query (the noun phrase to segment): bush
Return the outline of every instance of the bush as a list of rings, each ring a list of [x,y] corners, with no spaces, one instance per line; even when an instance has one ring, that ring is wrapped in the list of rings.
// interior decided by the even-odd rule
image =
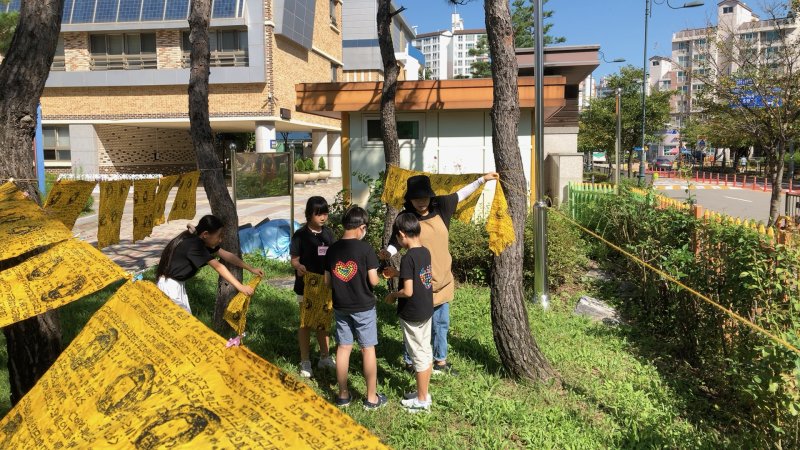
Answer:
[[[304,161],[305,171],[310,172],[314,171],[315,169],[313,159],[307,157]]]
[[[306,172],[305,162],[301,159],[297,159],[294,163],[295,172]]]
[[[643,334],[658,341],[660,350],[688,364],[703,382],[697,390],[711,396],[716,404],[726,406],[717,412],[726,417],[732,429],[746,427],[753,440],[744,447],[800,448],[800,386],[800,361],[796,354],[778,345],[671,282],[666,281],[627,258],[618,257],[619,279],[635,287],[628,300],[619,305],[622,313],[633,321]],[[582,221],[607,239],[759,326],[797,346],[800,333],[800,285],[796,276],[800,271],[800,249],[776,244],[770,238],[749,228],[731,223],[699,220],[689,214],[673,209],[655,209],[649,193],[646,198],[638,197],[623,189],[622,195],[597,197],[580,216]]]
[[[383,172],[380,172],[378,179],[374,179],[369,176],[362,173],[355,173],[356,178],[369,187],[370,196],[367,204],[363,206],[369,215],[369,222],[365,239],[373,248],[378,249],[384,248],[382,246],[384,223],[384,218],[386,214],[386,205],[382,203],[380,199],[383,191]],[[346,190],[339,191],[329,209],[330,211],[328,224],[334,231],[337,239],[343,235],[342,218],[351,205],[346,199]]]
[[[492,254],[488,247],[488,234],[485,229],[485,222],[470,222],[466,223],[453,219],[450,224],[449,235],[449,245],[452,258],[452,273],[458,281],[480,284],[488,284],[490,277]]]
[[[587,246],[581,236],[581,232],[574,226],[558,214],[550,213],[547,220],[547,229],[548,281],[550,289],[556,289],[564,285],[573,283],[577,280],[588,263]],[[525,227],[525,240],[523,274],[526,289],[532,290],[534,286],[535,268],[535,237],[534,214],[530,213],[527,217]]]
[[[318,163],[318,169],[322,171],[322,170],[326,170],[326,166],[325,162],[324,157],[320,157]]]

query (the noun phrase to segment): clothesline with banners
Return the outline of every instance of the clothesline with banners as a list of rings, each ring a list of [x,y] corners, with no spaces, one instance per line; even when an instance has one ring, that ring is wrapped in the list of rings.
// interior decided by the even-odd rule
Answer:
[[[131,187],[133,187],[133,242],[149,237],[154,227],[164,223],[168,220],[193,219],[196,214],[196,189],[199,181],[200,171],[194,171],[176,175],[162,176],[158,174],[119,174],[115,175],[81,174],[61,177],[53,184],[44,203],[45,211],[71,229],[95,187],[99,182],[100,192],[100,204],[98,210],[98,248],[101,249],[119,242],[122,216]],[[179,186],[167,220],[164,216],[169,193],[174,186]]]
[[[91,174],[70,173],[66,174],[59,174],[56,181],[67,180],[71,180],[92,181],[96,182],[105,181],[128,180],[159,179],[162,177],[162,174]]]

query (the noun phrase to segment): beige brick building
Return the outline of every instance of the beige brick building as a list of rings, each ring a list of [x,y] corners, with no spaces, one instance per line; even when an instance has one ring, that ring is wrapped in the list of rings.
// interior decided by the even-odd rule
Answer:
[[[189,134],[188,94],[189,66],[188,14],[189,0],[66,0],[61,36],[52,69],[41,101],[47,170],[51,172],[77,170],[86,173],[171,173],[195,167],[195,158]],[[333,176],[340,176],[340,120],[295,111],[296,83],[333,81],[342,78],[341,2],[337,0],[214,0],[210,28],[211,66],[209,96],[211,123],[214,133],[255,133],[255,151],[274,152],[280,141],[280,132],[310,132],[315,156],[326,156]]]

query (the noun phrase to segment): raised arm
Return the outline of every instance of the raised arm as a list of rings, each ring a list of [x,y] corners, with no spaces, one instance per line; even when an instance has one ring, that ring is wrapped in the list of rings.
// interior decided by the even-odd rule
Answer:
[[[458,200],[460,202],[464,200],[472,194],[486,182],[493,180],[499,180],[499,174],[496,172],[490,172],[478,178],[471,183],[463,187],[457,192]]]

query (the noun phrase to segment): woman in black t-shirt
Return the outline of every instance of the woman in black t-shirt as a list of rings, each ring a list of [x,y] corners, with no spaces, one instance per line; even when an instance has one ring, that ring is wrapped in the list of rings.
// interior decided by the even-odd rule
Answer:
[[[255,268],[247,264],[236,255],[219,247],[222,240],[223,222],[218,218],[212,215],[205,215],[198,223],[196,227],[187,224],[188,230],[183,232],[169,243],[162,253],[156,273],[158,287],[179,306],[191,314],[188,298],[184,282],[194,276],[201,268],[207,264],[214,268],[223,278],[234,286],[239,291],[249,296],[253,294],[254,290],[238,281],[222,263],[216,259],[214,255],[235,266],[243,268],[258,276],[264,276],[263,270]]]
[[[313,196],[308,199],[305,210],[306,224],[293,234],[290,246],[291,263],[296,273],[296,278],[294,288],[301,311],[301,326],[298,331],[298,340],[301,358],[300,369],[300,376],[309,378],[313,375],[310,357],[310,336],[311,330],[303,321],[304,308],[315,312],[321,309],[310,300],[308,306],[304,302],[304,276],[308,273],[324,275],[324,260],[328,249],[335,239],[334,235],[331,229],[325,226],[328,218],[329,208],[327,201],[322,196]],[[318,324],[316,328],[316,335],[320,350],[320,358],[317,367],[335,369],[335,360],[329,355],[329,331],[332,309],[322,316],[327,317],[327,324]]]

